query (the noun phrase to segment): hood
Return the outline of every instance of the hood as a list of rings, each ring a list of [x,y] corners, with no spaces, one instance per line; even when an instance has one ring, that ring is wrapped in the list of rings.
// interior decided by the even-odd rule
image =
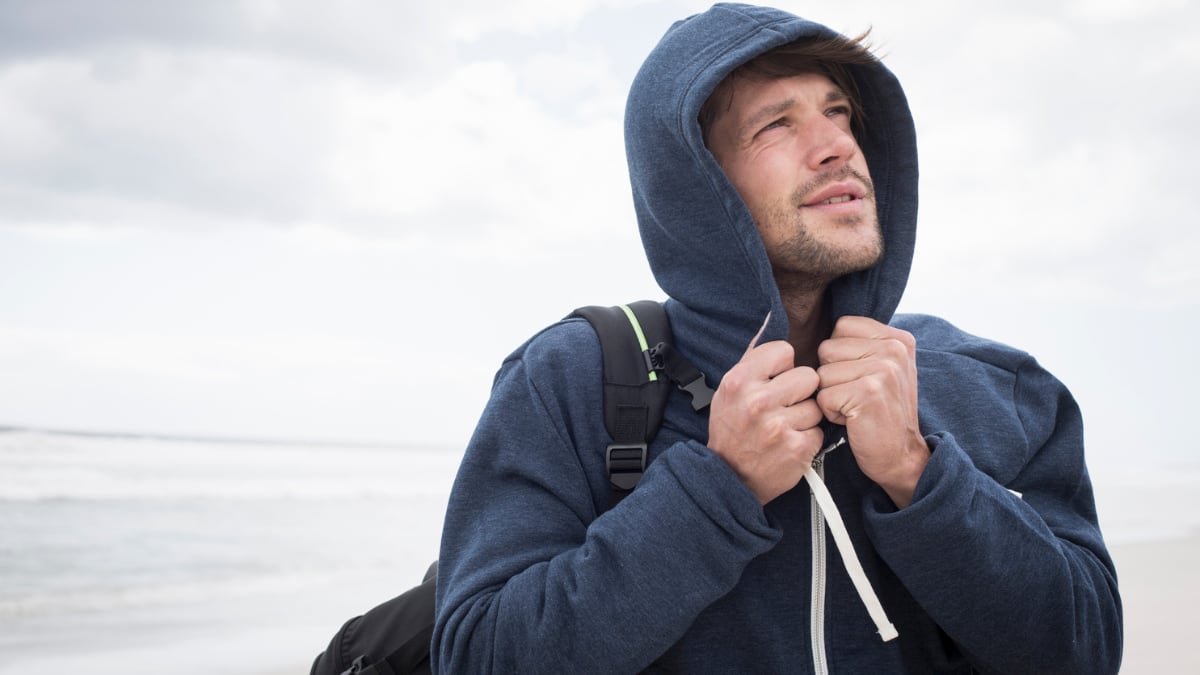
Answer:
[[[775,9],[737,4],[717,4],[708,11],[673,24],[646,60],[633,82],[626,109],[625,130],[626,148],[638,224],[651,269],[670,300],[666,303],[678,346],[715,384],[739,358],[770,312],[762,341],[787,339],[788,322],[763,244],[747,207],[704,144],[698,118],[700,109],[718,83],[738,66],[771,49],[802,38],[835,35],[828,28]],[[882,65],[850,67],[862,97],[867,129],[860,141],[876,191],[876,204],[885,240],[885,257],[871,269],[843,277],[832,284],[829,299],[834,317],[859,314],[887,323],[896,309],[907,281],[915,238],[917,175],[915,133],[907,102],[895,77]]]

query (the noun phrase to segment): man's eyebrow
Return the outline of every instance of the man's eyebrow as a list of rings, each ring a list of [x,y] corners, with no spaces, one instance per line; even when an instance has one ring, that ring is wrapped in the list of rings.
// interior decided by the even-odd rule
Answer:
[[[828,103],[845,101],[849,100],[849,96],[839,87],[835,87],[828,92],[826,96],[826,102]]]
[[[736,137],[739,142],[752,135],[752,132],[760,125],[768,119],[780,114],[793,107],[797,103],[793,97],[788,99],[772,104],[758,110],[738,127]]]
[[[781,114],[796,105],[796,101],[793,97],[767,106],[756,112],[738,127],[736,137],[740,141],[752,135],[758,126],[775,116]],[[841,88],[835,86],[827,92],[825,99],[826,103],[849,101],[849,97]]]

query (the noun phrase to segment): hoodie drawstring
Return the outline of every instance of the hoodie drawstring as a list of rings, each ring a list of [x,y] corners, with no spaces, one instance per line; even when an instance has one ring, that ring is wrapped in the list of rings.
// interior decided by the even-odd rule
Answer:
[[[843,521],[831,494],[816,470],[811,465],[805,474],[811,492],[825,516],[831,534],[853,584],[876,627],[881,639],[886,642],[898,637],[898,631],[888,618],[855,552]],[[846,443],[845,437],[821,451],[818,457]]]

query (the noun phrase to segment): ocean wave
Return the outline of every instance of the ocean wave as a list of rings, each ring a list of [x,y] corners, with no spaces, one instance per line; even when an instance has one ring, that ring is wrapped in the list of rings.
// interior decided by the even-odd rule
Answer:
[[[101,587],[26,594],[0,598],[0,618],[27,618],[85,612],[110,612],[121,609],[200,603],[210,604],[227,600],[267,595],[300,593],[348,582],[373,574],[378,574],[378,570],[351,569],[336,571],[293,571],[231,578],[199,579],[170,583]]]
[[[395,497],[399,495],[431,497],[448,493],[461,455],[441,450],[397,449],[351,446],[320,446],[270,443],[216,442],[117,437],[76,436],[41,432],[0,432],[0,471],[7,479],[0,484],[0,501],[93,500],[204,498],[246,500],[271,499],[350,499]]]
[[[64,485],[56,480],[53,484],[35,484],[7,485],[0,487],[0,503],[101,502],[132,501],[144,502],[198,500],[259,501],[324,501],[413,499],[424,501],[444,497],[449,491],[449,481],[444,486],[425,482],[381,480],[372,484],[344,484],[331,481],[316,481],[309,483],[298,481],[245,481],[238,483],[218,483],[203,481],[161,481],[151,486],[133,481],[105,481],[86,479],[74,485]]]

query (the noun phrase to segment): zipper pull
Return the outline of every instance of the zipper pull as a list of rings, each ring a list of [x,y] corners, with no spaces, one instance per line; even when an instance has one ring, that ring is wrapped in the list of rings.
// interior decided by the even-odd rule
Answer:
[[[814,457],[811,463],[814,469],[819,468],[823,462],[826,455],[837,448],[847,443],[847,437],[843,436],[819,451]]]

